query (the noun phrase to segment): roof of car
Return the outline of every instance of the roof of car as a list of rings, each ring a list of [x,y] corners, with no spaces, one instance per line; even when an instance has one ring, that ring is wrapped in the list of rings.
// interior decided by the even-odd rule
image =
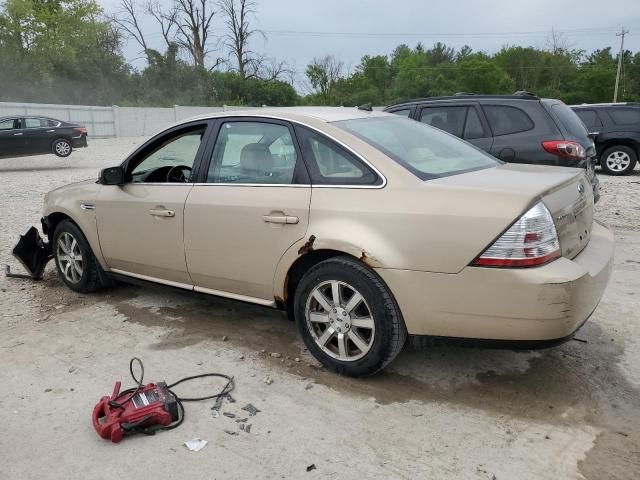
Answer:
[[[486,99],[497,100],[541,100],[541,98],[529,92],[523,91],[519,91],[509,95],[483,94],[478,94],[462,92],[447,96],[441,96],[411,99],[389,105],[387,108],[416,104],[434,101],[457,101],[480,100]]]
[[[631,106],[636,107],[640,106],[640,102],[614,102],[610,103],[598,103],[590,104],[584,103],[582,104],[570,105],[571,108],[581,108],[604,107],[618,107]]]
[[[381,111],[360,109],[356,107],[266,107],[264,108],[245,110],[237,110],[200,115],[188,120],[235,116],[249,116],[272,117],[294,120],[298,120],[302,117],[308,117],[327,122],[332,122],[362,118],[379,117],[389,116],[390,114]]]

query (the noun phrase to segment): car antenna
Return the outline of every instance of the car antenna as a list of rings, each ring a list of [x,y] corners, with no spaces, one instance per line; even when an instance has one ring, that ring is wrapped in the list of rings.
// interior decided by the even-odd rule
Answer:
[[[373,108],[371,103],[367,103],[360,105],[356,108],[359,110],[365,111],[369,111],[369,112],[373,111]]]

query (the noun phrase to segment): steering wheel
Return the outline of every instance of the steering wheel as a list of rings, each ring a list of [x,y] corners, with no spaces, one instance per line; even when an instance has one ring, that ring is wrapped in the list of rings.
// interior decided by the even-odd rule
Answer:
[[[168,170],[166,177],[166,181],[169,183],[187,183],[189,180],[189,176],[186,175],[186,172],[191,172],[192,168],[187,166],[181,165],[176,166],[172,167]]]

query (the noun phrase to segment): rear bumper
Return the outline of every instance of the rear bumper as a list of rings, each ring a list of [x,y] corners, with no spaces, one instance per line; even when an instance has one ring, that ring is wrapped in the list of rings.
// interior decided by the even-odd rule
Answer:
[[[589,317],[599,303],[610,277],[613,262],[614,246],[613,234],[605,227],[594,222],[590,244],[573,260],[562,258],[540,267],[525,269],[507,269],[468,267],[457,274],[445,274],[402,270],[376,269],[394,294],[403,314],[409,334],[478,339],[517,341],[542,341],[562,339],[572,335]]]
[[[72,147],[75,148],[80,148],[87,147],[88,145],[87,139],[87,135],[82,134],[80,137],[72,137]]]

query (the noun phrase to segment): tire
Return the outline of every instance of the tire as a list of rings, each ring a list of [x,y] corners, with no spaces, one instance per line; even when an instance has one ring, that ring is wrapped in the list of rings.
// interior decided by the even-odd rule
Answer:
[[[72,145],[70,141],[64,138],[57,138],[52,144],[52,151],[56,156],[61,157],[68,157],[72,152]]]
[[[52,250],[58,274],[67,287],[77,292],[86,293],[97,291],[108,284],[105,273],[97,261],[85,237],[77,226],[70,220],[62,220],[55,229],[52,241]],[[73,267],[79,265],[79,269]]]
[[[637,154],[632,148],[622,145],[607,148],[602,154],[600,158],[600,164],[602,168],[607,174],[616,176],[627,175],[633,170],[637,162]]]
[[[320,262],[307,271],[300,281],[296,289],[294,303],[294,315],[301,335],[308,350],[328,369],[339,374],[350,376],[363,376],[373,374],[381,370],[399,354],[407,338],[406,327],[399,308],[389,289],[375,272],[360,262],[350,257],[340,256]],[[336,288],[338,292],[338,302],[334,301]],[[362,299],[358,301],[358,293]]]

